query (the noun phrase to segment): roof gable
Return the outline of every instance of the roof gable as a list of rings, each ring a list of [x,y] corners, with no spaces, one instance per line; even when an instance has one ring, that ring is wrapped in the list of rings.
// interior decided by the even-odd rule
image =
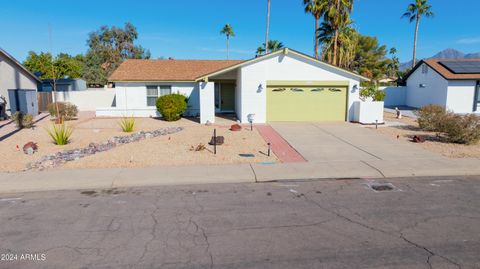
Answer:
[[[480,80],[480,73],[461,74],[457,74],[452,72],[447,68],[439,62],[458,61],[479,61],[479,58],[471,58],[469,59],[425,59],[418,62],[416,66],[405,76],[403,80],[407,81],[410,76],[423,64],[427,65],[444,78],[448,80]]]
[[[31,72],[24,66],[11,55],[1,48],[0,49],[0,54],[11,61],[14,65],[21,69],[25,72],[25,74],[29,76],[38,82],[41,82],[41,80]]]
[[[254,64],[267,58],[275,56],[279,54],[283,54],[287,55],[291,53],[306,59],[314,63],[322,65],[326,67],[357,78],[361,80],[370,80],[370,79],[348,70],[338,67],[317,59],[310,56],[294,50],[287,48],[283,48],[285,49],[280,50],[267,54],[245,61],[239,63],[211,73],[205,74],[197,78],[196,80],[202,80],[210,76],[221,74],[242,66],[250,64]]]

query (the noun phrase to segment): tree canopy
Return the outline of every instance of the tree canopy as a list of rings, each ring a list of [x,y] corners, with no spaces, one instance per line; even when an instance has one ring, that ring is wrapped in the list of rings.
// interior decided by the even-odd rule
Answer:
[[[98,84],[103,85],[108,82],[108,78],[117,67],[126,59],[149,59],[151,55],[149,51],[141,46],[134,45],[134,41],[139,37],[136,29],[131,23],[126,23],[123,28],[103,26],[98,30],[89,34],[89,39],[86,41],[89,48],[85,56],[84,78],[88,81],[89,84]]]
[[[30,51],[26,60],[22,63],[27,69],[34,73],[41,73],[40,78],[43,79],[61,78],[67,76],[71,78],[81,78],[83,74],[83,65],[84,59],[82,54],[74,56],[64,53],[59,54],[54,59],[50,53],[40,52],[38,55],[36,52]],[[52,62],[53,64],[53,70],[52,67]]]

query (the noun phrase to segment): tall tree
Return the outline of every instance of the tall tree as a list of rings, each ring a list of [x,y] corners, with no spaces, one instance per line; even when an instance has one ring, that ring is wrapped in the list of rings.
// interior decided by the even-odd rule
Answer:
[[[355,57],[352,63],[352,69],[364,76],[371,78],[375,82],[382,78],[386,74],[388,66],[391,62],[391,60],[386,58],[387,51],[387,47],[384,45],[379,45],[377,38],[368,36],[364,36],[360,35],[358,40],[358,44],[355,53]]]
[[[339,37],[341,28],[342,28],[351,23],[350,18],[350,14],[353,8],[353,0],[328,0],[327,9],[325,13],[324,19],[330,23],[334,31],[333,52],[332,60],[331,64],[336,65],[338,64],[338,60],[337,56],[339,44]]]
[[[434,15],[431,5],[428,4],[427,0],[415,0],[415,2],[410,4],[407,8],[407,11],[403,14],[402,18],[408,18],[411,24],[414,20],[416,23],[414,35],[413,56],[412,65],[412,69],[416,64],[416,57],[417,43],[418,33],[420,21],[422,16],[429,17],[433,17]]]
[[[221,28],[220,34],[224,34],[226,37],[227,55],[227,61],[229,58],[229,41],[230,37],[234,37],[235,35],[233,29],[230,24],[227,23],[222,29]]]
[[[89,34],[89,38],[87,42],[89,48],[85,57],[85,72],[84,77],[89,84],[93,84],[104,85],[108,82],[108,78],[115,69],[126,59],[149,59],[151,55],[149,51],[140,46],[135,45],[134,41],[139,37],[135,27],[130,23],[125,23],[124,28],[103,26],[98,30]]]
[[[338,45],[336,57],[336,61],[338,66],[343,68],[350,69],[351,68],[357,45],[359,35],[351,25],[350,23],[344,25],[338,30],[338,34],[337,43]],[[319,39],[322,44],[322,59],[332,64],[334,55],[335,30],[329,21],[323,21],[319,30]]]
[[[49,79],[66,77],[67,76],[71,78],[81,78],[83,75],[83,66],[84,58],[81,54],[74,56],[65,53],[61,53],[57,55],[54,59],[50,53],[41,52],[38,54],[32,51],[30,51],[26,59],[23,64],[26,68],[32,72],[37,72],[41,73],[40,79]],[[53,62],[53,68],[51,67]]]
[[[387,75],[390,77],[394,77],[398,78],[399,76],[399,64],[400,66],[399,59],[396,53],[397,53],[397,49],[393,47],[389,50],[389,54],[391,55],[391,60],[387,67]]]
[[[270,16],[270,0],[267,0],[267,18],[266,29],[265,44],[268,44],[269,40],[269,32]],[[265,54],[269,53],[268,52],[268,50],[264,51]]]
[[[303,4],[305,13],[311,13],[315,20],[314,37],[314,57],[318,59],[319,57],[318,51],[319,45],[318,33],[319,25],[320,18],[324,15],[329,5],[329,0],[303,0]]]

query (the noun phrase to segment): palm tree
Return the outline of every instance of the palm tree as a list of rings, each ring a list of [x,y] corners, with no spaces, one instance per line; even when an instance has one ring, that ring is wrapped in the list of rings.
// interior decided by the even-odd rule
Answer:
[[[422,16],[429,17],[433,17],[434,13],[431,11],[432,7],[428,4],[427,0],[415,0],[415,2],[410,4],[407,8],[407,11],[403,14],[402,18],[408,18],[410,22],[416,21],[416,25],[414,35],[413,58],[412,65],[412,69],[416,64],[416,56],[417,40],[420,20]]]
[[[309,13],[313,15],[315,19],[315,25],[314,38],[315,42],[314,49],[314,55],[318,60],[318,49],[319,45],[318,34],[319,22],[320,18],[324,15],[329,5],[329,0],[303,0],[303,4],[305,13]]]
[[[257,57],[265,53],[266,54],[267,54],[266,51],[273,52],[277,51],[283,48],[285,48],[284,47],[283,43],[277,40],[270,40],[268,43],[267,49],[264,42],[262,45],[263,46],[259,46],[256,51],[256,57]]]
[[[338,64],[337,60],[338,60],[337,56],[338,50],[340,29],[351,23],[350,18],[350,14],[353,8],[353,0],[330,0],[328,4],[327,10],[325,13],[325,17],[324,19],[330,23],[334,31],[333,51],[332,62],[333,66]]]
[[[268,41],[269,30],[270,14],[270,0],[267,0],[267,20],[266,31],[265,44],[268,44],[269,40]],[[268,52],[268,50],[264,51],[265,54],[269,53]],[[258,50],[257,51],[258,53]]]
[[[352,26],[351,21],[338,29],[338,36],[337,41],[338,45],[336,57],[337,58],[336,62],[339,67],[350,69],[353,59],[355,56],[355,52],[358,39],[358,34]],[[322,59],[330,63],[334,62],[333,61],[334,55],[334,47],[336,31],[328,21],[323,21],[319,30],[319,40],[323,43],[322,54]]]
[[[227,23],[227,24],[221,29],[220,34],[222,34],[226,35],[227,55],[227,61],[229,58],[229,38],[235,36],[233,29],[230,24]]]

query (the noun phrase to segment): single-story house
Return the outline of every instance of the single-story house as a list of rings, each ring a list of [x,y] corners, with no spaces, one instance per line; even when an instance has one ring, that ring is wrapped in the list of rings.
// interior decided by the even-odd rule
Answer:
[[[261,123],[277,121],[352,121],[354,117],[354,102],[359,101],[360,81],[368,79],[357,74],[326,63],[291,49],[286,48],[281,50],[248,60],[125,60],[108,79],[115,84],[115,107],[104,107],[95,109],[97,116],[159,116],[155,105],[157,97],[172,93],[180,93],[189,97],[187,115],[200,117],[200,123],[215,122],[215,113],[234,113],[243,124],[253,117],[255,123]]]
[[[408,73],[404,79],[406,83],[405,92],[403,96],[405,105],[416,108],[419,108],[429,104],[433,104],[442,106],[456,113],[480,113],[480,59],[427,59],[421,61]]]
[[[6,110],[10,110],[10,106],[22,107],[22,103],[27,103],[19,100],[18,95],[19,97],[18,91],[9,94],[9,90],[18,90],[30,92],[34,91],[36,97],[38,86],[41,82],[38,78],[13,57],[0,47],[0,96],[4,97],[7,101]],[[16,99],[11,99],[16,96]],[[34,100],[35,104],[36,106],[36,100]],[[2,102],[1,97],[0,102]]]

